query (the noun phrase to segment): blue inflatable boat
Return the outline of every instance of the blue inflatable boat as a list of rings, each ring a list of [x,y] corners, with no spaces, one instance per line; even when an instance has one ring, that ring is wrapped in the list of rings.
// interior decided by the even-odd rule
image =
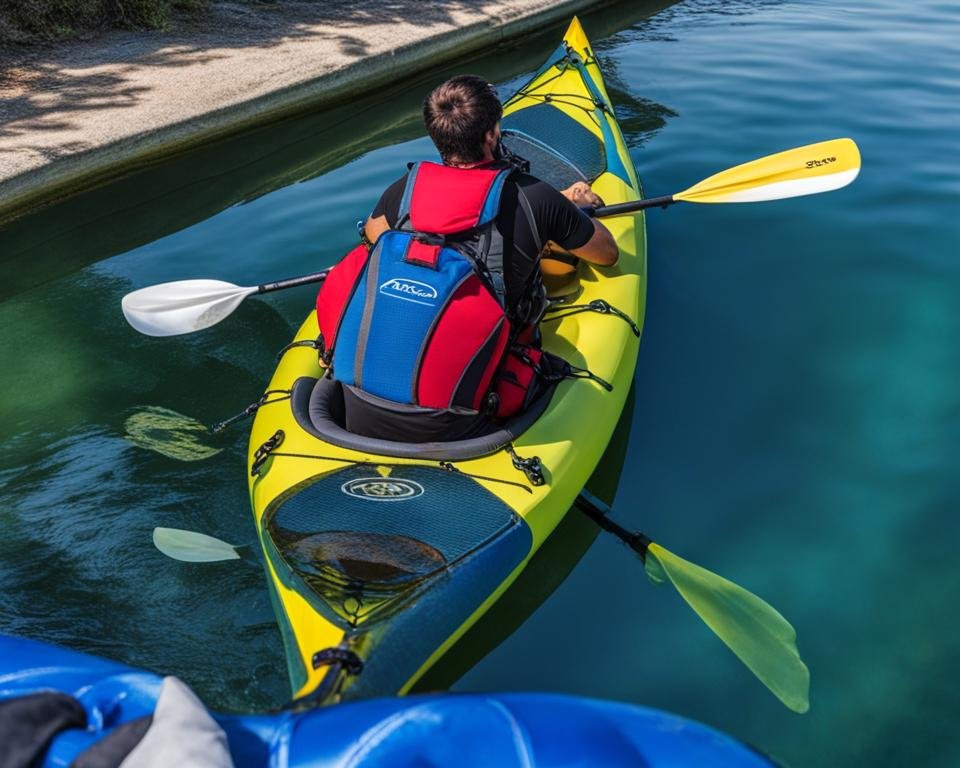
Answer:
[[[401,766],[499,766],[700,766],[750,768],[775,765],[770,760],[731,738],[702,725],[656,710],[569,696],[545,694],[440,694],[371,700],[310,710],[262,715],[211,715],[224,731],[234,766],[274,768]],[[18,699],[43,692],[62,692],[74,698],[80,707],[65,696],[87,725],[62,729],[49,741],[38,766],[69,766],[78,755],[122,725],[153,713],[162,684],[162,677],[107,660],[29,640],[0,636],[0,717]],[[10,765],[4,759],[5,745],[0,743],[0,766]]]

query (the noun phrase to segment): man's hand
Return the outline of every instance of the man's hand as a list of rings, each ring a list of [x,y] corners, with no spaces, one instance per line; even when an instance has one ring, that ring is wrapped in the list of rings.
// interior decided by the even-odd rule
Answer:
[[[370,244],[375,244],[380,236],[390,228],[386,216],[379,216],[375,218],[369,217],[364,228],[364,232],[367,239]]]
[[[569,252],[583,260],[603,266],[610,266],[615,265],[619,257],[619,251],[615,239],[606,227],[598,220],[593,218],[594,233],[590,240],[580,248],[572,249]],[[560,191],[562,195],[579,207],[587,207],[596,208],[604,205],[603,200],[591,190],[590,185],[583,181],[575,183],[565,190]]]
[[[562,195],[579,207],[599,207],[604,205],[603,200],[593,192],[588,183],[581,181],[575,183],[568,188],[561,191]]]

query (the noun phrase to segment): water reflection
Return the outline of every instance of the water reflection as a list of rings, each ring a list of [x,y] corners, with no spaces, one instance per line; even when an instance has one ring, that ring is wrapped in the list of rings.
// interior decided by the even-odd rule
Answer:
[[[207,459],[223,450],[204,443],[210,434],[208,427],[195,419],[159,406],[148,406],[137,410],[128,417],[124,425],[127,439],[135,445],[147,450],[152,450],[165,456],[182,461],[197,461]]]
[[[611,100],[615,107],[619,123],[628,147],[632,150],[639,149],[645,144],[660,130],[666,126],[668,120],[679,116],[677,112],[666,106],[645,98],[632,95],[631,91],[616,74],[616,69],[612,67],[612,74],[607,80],[607,89]]]
[[[174,339],[146,339],[126,327],[118,307],[122,295],[164,271],[279,269],[278,278],[302,257],[290,252],[288,237],[315,243],[318,235],[331,255],[354,236],[343,227],[344,209],[369,204],[370,188],[388,183],[400,156],[424,148],[413,142],[397,151],[383,148],[421,135],[420,100],[430,86],[453,72],[474,70],[500,82],[538,65],[557,44],[557,27],[524,40],[523,48],[496,51],[405,82],[382,101],[372,100],[257,129],[204,150],[196,150],[0,228],[0,376],[6,393],[0,409],[5,441],[0,448],[0,507],[7,532],[0,548],[0,629],[99,653],[130,663],[179,674],[214,706],[230,708],[276,704],[288,696],[281,648],[261,570],[247,561],[198,566],[170,561],[153,548],[150,534],[156,525],[197,530],[240,544],[253,541],[244,469],[246,434],[242,426],[210,441],[198,429],[236,412],[260,394],[275,365],[275,356],[311,303],[306,292],[247,302],[221,327]],[[469,635],[425,686],[454,678],[519,624],[559,585],[592,541],[596,529],[582,518],[570,517],[487,621]],[[661,5],[624,4],[584,19],[591,38],[598,39],[638,19]],[[365,163],[363,156],[378,148],[385,154]],[[256,237],[269,242],[258,251],[251,243]]]

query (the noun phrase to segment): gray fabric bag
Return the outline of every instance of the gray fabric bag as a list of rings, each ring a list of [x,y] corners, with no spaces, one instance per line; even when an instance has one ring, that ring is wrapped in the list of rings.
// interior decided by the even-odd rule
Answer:
[[[121,768],[169,768],[176,766],[195,768],[233,768],[233,763],[229,750],[225,733],[210,715],[201,701],[182,681],[175,677],[165,677],[163,683],[151,725],[143,738],[121,764]]]

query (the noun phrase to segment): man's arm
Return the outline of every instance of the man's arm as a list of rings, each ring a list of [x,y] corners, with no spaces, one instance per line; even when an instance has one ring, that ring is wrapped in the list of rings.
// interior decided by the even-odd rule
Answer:
[[[619,250],[614,238],[608,229],[598,219],[592,219],[594,230],[593,234],[587,243],[577,248],[569,249],[570,253],[585,261],[602,266],[611,266],[616,264],[619,258]],[[592,191],[588,183],[580,181],[560,193],[565,197],[579,207],[589,206],[598,207],[603,205],[602,199]]]
[[[407,177],[405,175],[391,184],[384,192],[364,225],[365,237],[373,245],[381,235],[391,227],[391,220],[395,222],[398,216],[398,212]]]

